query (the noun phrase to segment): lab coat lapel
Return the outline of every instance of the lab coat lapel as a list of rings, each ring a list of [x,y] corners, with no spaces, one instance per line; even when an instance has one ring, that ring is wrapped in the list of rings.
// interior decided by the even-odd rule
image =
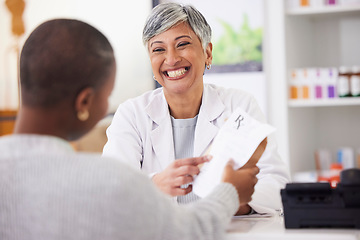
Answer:
[[[205,85],[204,88],[202,103],[199,113],[197,125],[196,126],[194,144],[194,156],[200,156],[204,154],[212,142],[212,141],[218,132],[220,128],[214,124],[215,120],[223,113],[225,109],[225,105],[223,104],[216,91],[213,90],[209,85]]]
[[[158,161],[162,169],[166,168],[170,163],[174,161],[175,157],[174,150],[173,137],[172,128],[169,111],[168,110],[168,105],[162,91],[160,94],[156,95],[152,101],[148,105],[145,109],[148,115],[153,121],[153,125],[151,133],[150,133],[152,145],[155,157],[152,161]]]

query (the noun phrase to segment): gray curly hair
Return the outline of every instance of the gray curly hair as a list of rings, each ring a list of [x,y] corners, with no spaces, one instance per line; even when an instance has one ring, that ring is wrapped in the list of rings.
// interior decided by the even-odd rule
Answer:
[[[205,52],[206,48],[211,41],[211,28],[204,17],[197,9],[190,5],[183,5],[176,3],[163,3],[156,6],[151,12],[146,21],[143,31],[143,35],[142,39],[145,46],[147,45],[150,39],[164,32],[180,23],[185,22],[189,25],[200,40],[202,45]]]

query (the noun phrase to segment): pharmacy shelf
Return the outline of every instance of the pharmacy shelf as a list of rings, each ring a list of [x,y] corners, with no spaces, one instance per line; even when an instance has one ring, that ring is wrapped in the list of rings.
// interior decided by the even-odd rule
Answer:
[[[287,15],[314,15],[321,14],[338,13],[355,12],[360,11],[360,3],[359,5],[333,6],[313,7],[301,7],[294,9],[288,9],[286,12]]]
[[[350,98],[344,98],[324,99],[310,99],[312,100],[304,99],[293,99],[288,101],[288,106],[293,108],[300,107],[314,107],[335,106],[356,106],[356,105],[360,106],[360,97],[356,97],[354,98],[348,97]]]
[[[269,114],[269,122],[277,128],[276,136],[279,142],[279,152],[282,158],[289,163],[289,168],[292,176],[299,172],[306,172],[315,170],[314,151],[323,148],[329,149],[335,155],[337,149],[344,146],[356,149],[360,148],[359,142],[360,130],[359,124],[360,114],[360,98],[314,99],[310,100],[296,99],[289,99],[289,70],[315,67],[322,68],[359,65],[360,48],[356,47],[360,38],[360,5],[346,6],[325,6],[321,8],[308,8],[286,10],[286,6],[291,4],[290,0],[282,1],[264,1],[266,5],[266,44],[264,48],[267,52],[265,61],[270,71],[265,71],[266,75],[269,80],[270,99],[269,103],[272,114]],[[299,4],[301,0],[296,0]]]

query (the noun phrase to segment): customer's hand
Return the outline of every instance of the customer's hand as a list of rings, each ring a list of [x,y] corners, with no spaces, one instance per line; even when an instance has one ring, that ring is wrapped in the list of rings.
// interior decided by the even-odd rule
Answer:
[[[256,176],[259,172],[259,168],[255,166],[253,167],[241,168],[238,170],[234,170],[233,168],[234,164],[233,160],[230,160],[224,169],[222,180],[224,182],[230,183],[236,187],[239,197],[240,205],[239,212],[242,206],[244,209],[244,206],[248,204],[247,203],[251,201],[251,197],[254,191],[254,188],[258,180]]]
[[[259,145],[253,154],[248,161],[241,169],[251,168],[255,167],[266,148],[267,144],[267,138],[265,138]],[[245,215],[251,212],[251,207],[247,204],[241,206],[238,211],[235,215]]]
[[[199,174],[200,170],[198,165],[202,164],[210,160],[210,156],[203,156],[201,157],[187,158],[183,159],[179,159],[173,162],[163,171],[154,175],[152,179],[155,184],[160,188],[160,190],[172,196],[176,196],[185,195],[192,191],[192,185],[190,185],[186,188],[181,188],[182,185],[187,184],[193,182],[193,176]]]

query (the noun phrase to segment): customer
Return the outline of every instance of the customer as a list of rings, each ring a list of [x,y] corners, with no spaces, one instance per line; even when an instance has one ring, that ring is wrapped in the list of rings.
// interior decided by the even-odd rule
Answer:
[[[234,171],[229,163],[225,169],[221,184],[206,198],[197,204],[186,206],[178,206],[154,186],[147,176],[123,163],[112,159],[102,159],[100,155],[74,152],[68,141],[77,139],[89,131],[107,112],[108,98],[113,88],[116,70],[113,50],[108,40],[98,30],[83,22],[75,20],[58,19],[45,22],[35,29],[26,41],[21,54],[20,67],[22,102],[19,114],[16,121],[15,134],[0,138],[0,240],[25,239],[78,239],[196,239],[223,239],[224,231],[232,216],[239,209],[239,198],[242,206],[250,201],[256,181],[257,168]],[[180,161],[188,165],[196,165],[207,161],[207,157],[186,158]]]
[[[148,51],[154,77],[162,87],[153,91],[148,92],[134,99],[129,100],[119,106],[110,126],[107,130],[108,141],[103,149],[103,155],[117,158],[134,166],[149,174],[156,185],[163,191],[172,196],[177,196],[177,202],[186,203],[199,199],[192,191],[191,185],[185,188],[181,185],[191,183],[193,173],[200,171],[192,166],[180,166],[175,159],[197,156],[204,154],[221,127],[235,109],[240,108],[259,121],[265,122],[265,118],[253,96],[243,91],[235,89],[226,89],[212,85],[203,83],[203,76],[205,68],[209,69],[212,61],[211,29],[202,14],[192,6],[186,6],[175,3],[164,3],[155,7],[150,14],[143,30],[143,41]],[[266,149],[258,163],[260,170],[259,181],[255,188],[253,199],[249,206],[244,206],[238,214],[248,214],[251,210],[250,205],[256,212],[272,212],[281,207],[280,190],[289,180],[288,168],[278,156],[276,144],[273,137],[269,137]],[[266,142],[263,142],[261,148],[265,148]]]

